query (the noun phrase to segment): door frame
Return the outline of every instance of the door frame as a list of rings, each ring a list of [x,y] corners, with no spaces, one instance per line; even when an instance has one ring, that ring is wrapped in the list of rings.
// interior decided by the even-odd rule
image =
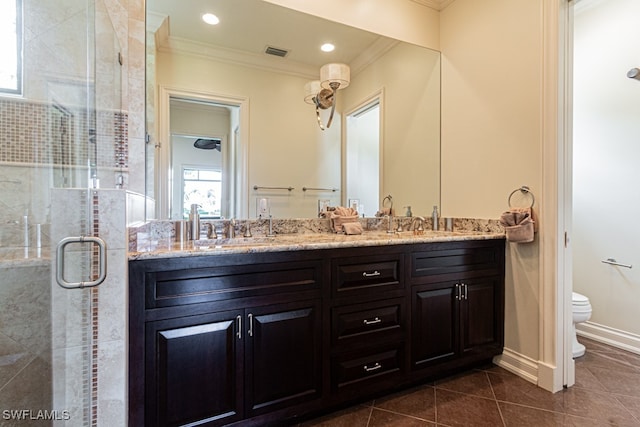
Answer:
[[[571,248],[570,244],[572,191],[572,130],[571,126],[572,104],[572,19],[574,3],[570,0],[548,0],[543,2],[542,103],[542,169],[541,174],[543,193],[540,216],[543,220],[540,229],[540,291],[538,385],[547,390],[555,392],[575,382],[575,365],[572,357],[571,346],[572,313],[571,306],[572,281]]]

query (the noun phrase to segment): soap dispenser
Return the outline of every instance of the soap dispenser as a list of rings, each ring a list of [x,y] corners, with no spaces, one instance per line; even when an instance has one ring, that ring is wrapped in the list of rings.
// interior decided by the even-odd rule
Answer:
[[[412,217],[412,213],[411,206],[406,206],[406,217]]]
[[[438,209],[437,205],[434,205],[433,210],[432,216],[433,228],[434,231],[437,231],[439,227],[439,220]]]
[[[198,211],[199,205],[197,204],[192,204],[189,216],[189,222],[191,227],[190,234],[191,240],[200,240],[200,219]]]

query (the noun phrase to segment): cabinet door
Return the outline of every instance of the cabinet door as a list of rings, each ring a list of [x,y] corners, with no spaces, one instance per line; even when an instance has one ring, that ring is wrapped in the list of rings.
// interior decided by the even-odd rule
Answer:
[[[458,290],[456,282],[448,282],[422,287],[414,287],[412,294],[412,368],[417,369],[454,358],[458,350],[459,312],[459,305],[456,297]]]
[[[218,313],[152,322],[146,325],[146,367],[147,371],[145,424],[149,426],[202,425],[222,425],[242,419],[243,413],[243,400],[242,343],[245,337],[240,335],[240,326],[242,311]]]
[[[287,406],[294,405],[320,397],[322,380],[321,322],[320,302],[315,300],[246,309],[247,326],[246,379],[248,416],[254,416]]]
[[[502,333],[502,298],[499,283],[500,277],[490,277],[464,281],[461,301],[462,349],[463,353],[479,351],[486,347],[502,347],[503,338]]]

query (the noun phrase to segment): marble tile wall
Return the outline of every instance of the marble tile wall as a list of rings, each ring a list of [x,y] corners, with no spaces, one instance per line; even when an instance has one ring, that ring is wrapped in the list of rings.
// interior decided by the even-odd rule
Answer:
[[[94,289],[70,290],[59,288],[52,277],[52,314],[54,407],[66,408],[76,420],[87,417],[87,404],[94,409],[89,414],[91,425],[126,425],[126,319],[127,293],[126,270],[119,266],[126,266],[125,214],[126,192],[115,189],[91,190],[71,189],[55,190],[52,207],[53,217],[66,219],[52,223],[52,240],[57,241],[66,236],[78,234],[77,225],[86,214],[85,209],[91,209],[93,220],[87,227],[97,227],[97,234],[105,241],[107,248],[107,265],[115,268],[109,268],[106,281]],[[67,269],[65,276],[71,280],[82,276],[82,272],[93,265],[84,252],[76,251],[71,247],[65,253]]]

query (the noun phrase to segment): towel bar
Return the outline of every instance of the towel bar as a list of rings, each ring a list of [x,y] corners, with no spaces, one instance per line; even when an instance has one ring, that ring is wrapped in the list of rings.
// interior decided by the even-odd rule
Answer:
[[[258,190],[264,189],[273,190],[286,190],[291,191],[295,188],[291,187],[275,187],[259,186],[255,185],[254,184],[253,189],[257,191]]]
[[[605,260],[600,261],[603,263],[610,264],[610,265],[619,266],[631,269],[632,267],[632,265],[630,264],[626,264],[618,263],[615,259],[611,258],[609,258]]]
[[[335,192],[339,190],[336,188],[319,188],[303,187],[302,190],[306,192],[307,191],[328,191]]]

